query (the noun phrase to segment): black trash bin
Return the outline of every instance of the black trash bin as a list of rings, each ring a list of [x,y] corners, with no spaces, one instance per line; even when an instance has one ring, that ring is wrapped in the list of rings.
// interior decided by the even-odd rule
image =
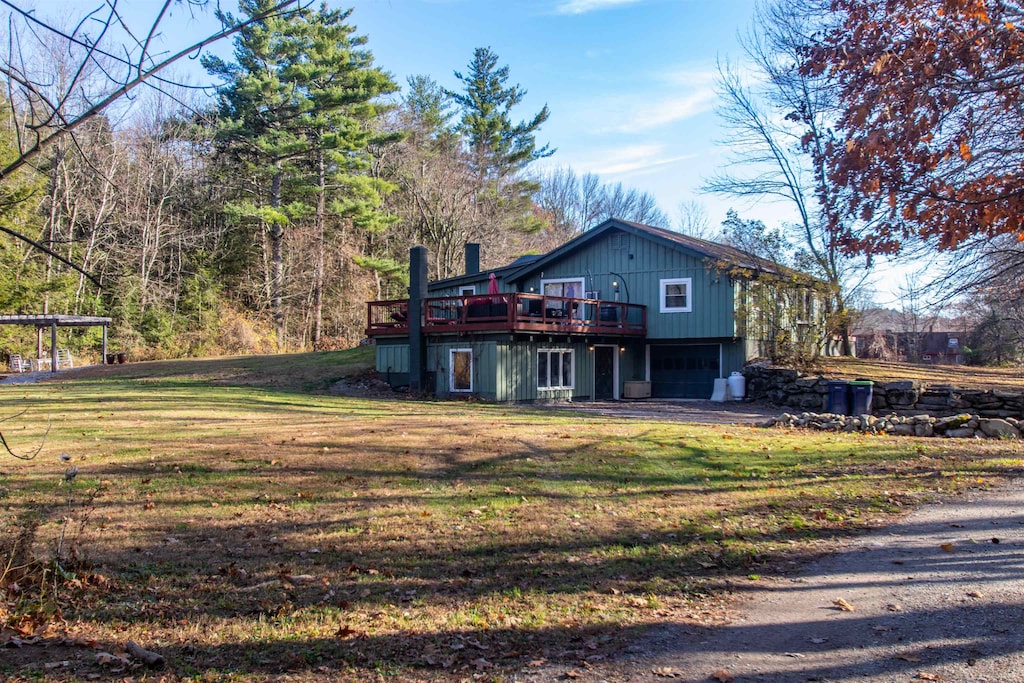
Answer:
[[[873,387],[873,382],[867,380],[850,382],[852,415],[868,415],[872,414]]]
[[[849,386],[849,382],[841,380],[833,380],[828,382],[828,389],[827,412],[834,414],[845,415],[850,415]]]

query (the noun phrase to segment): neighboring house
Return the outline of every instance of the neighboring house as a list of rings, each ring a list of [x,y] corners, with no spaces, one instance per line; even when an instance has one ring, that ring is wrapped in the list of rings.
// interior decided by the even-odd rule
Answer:
[[[545,255],[524,257],[495,271],[479,272],[479,245],[467,245],[466,275],[426,283],[426,250],[419,246],[411,251],[410,300],[369,302],[367,335],[376,341],[376,368],[393,385],[432,392],[440,397],[476,396],[493,401],[599,400],[650,395],[661,398],[711,398],[715,379],[726,377],[760,354],[763,340],[743,336],[744,321],[764,314],[763,295],[754,306],[748,300],[764,275],[777,275],[776,282],[813,282],[808,278],[730,247],[632,222],[610,219]],[[791,328],[817,324],[819,306],[809,288],[794,286],[801,309]]]
[[[964,334],[955,332],[897,332],[890,330],[860,331],[857,336],[856,356],[866,358],[877,358],[882,360],[914,362],[948,365],[962,365],[965,361],[965,352],[963,346]]]

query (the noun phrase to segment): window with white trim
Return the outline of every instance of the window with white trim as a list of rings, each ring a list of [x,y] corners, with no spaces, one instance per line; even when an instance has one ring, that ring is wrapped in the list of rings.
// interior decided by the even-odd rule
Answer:
[[[692,312],[692,278],[677,278],[660,280],[660,313]]]
[[[572,349],[539,349],[538,354],[537,372],[538,390],[572,389],[574,385],[574,353]]]
[[[460,288],[460,296],[472,296],[476,294],[475,286],[471,285],[469,286],[464,286]]]
[[[472,369],[473,361],[471,349],[451,349],[449,370],[450,378],[450,391],[454,393],[465,393],[473,391],[473,374]]]

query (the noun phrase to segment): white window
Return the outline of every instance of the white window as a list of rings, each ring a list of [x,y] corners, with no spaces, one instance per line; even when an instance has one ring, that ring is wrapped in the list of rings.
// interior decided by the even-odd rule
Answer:
[[[464,286],[460,288],[460,296],[472,296],[476,294],[475,287],[471,285],[469,286]]]
[[[465,393],[473,391],[472,353],[472,349],[450,349],[450,391],[454,393],[457,392]]]
[[[537,370],[538,388],[542,390],[572,389],[574,385],[574,354],[572,349],[540,349],[538,353],[538,361]]]
[[[660,279],[660,298],[661,304],[660,313],[692,312],[692,278],[679,278],[675,279]]]

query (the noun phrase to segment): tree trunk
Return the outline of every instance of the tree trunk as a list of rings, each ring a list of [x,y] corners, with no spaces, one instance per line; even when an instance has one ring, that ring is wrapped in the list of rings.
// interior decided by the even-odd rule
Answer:
[[[279,352],[285,348],[286,338],[285,313],[283,303],[284,270],[283,257],[283,244],[284,230],[281,223],[276,218],[270,227],[271,257],[271,300],[273,320],[276,334],[277,348]],[[281,202],[281,189],[283,173],[278,166],[272,179],[271,194],[271,207],[279,209]]]
[[[317,347],[321,340],[322,330],[323,297],[325,274],[325,232],[326,210],[326,177],[325,160],[322,145],[318,144],[316,152],[318,178],[314,241],[314,262],[312,304],[312,313],[313,321],[312,338],[313,348]]]

